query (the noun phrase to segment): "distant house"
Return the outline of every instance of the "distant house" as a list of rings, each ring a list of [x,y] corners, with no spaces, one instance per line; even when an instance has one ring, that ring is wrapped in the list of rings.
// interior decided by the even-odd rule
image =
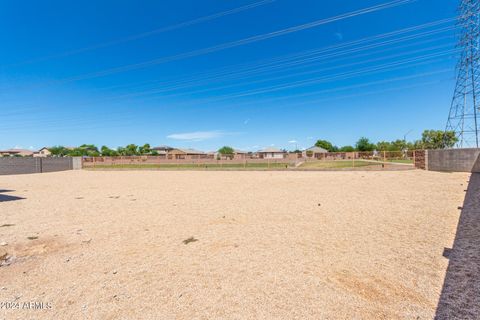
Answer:
[[[165,154],[173,150],[174,150],[174,148],[166,145],[162,145],[160,146],[151,148],[151,150],[155,150],[156,151],[160,154]]]
[[[24,149],[10,149],[6,150],[0,150],[0,156],[4,157],[9,156],[19,156],[26,157],[33,156],[34,154],[34,152],[30,150]]]
[[[210,157],[214,159],[218,159],[216,158],[220,157],[220,153],[217,151],[210,151],[205,153]]]
[[[275,148],[271,147],[259,151],[257,152],[260,158],[267,159],[282,159],[285,157],[286,153],[285,151]]]
[[[247,151],[237,150],[239,149],[234,149],[234,154],[233,159],[246,159],[248,155],[248,152]]]
[[[224,159],[241,160],[246,159],[248,155],[248,153],[249,152],[236,149],[235,148],[233,154],[229,155],[223,155],[216,151],[209,152],[206,154],[213,155],[214,159]]]
[[[234,154],[239,155],[247,155],[248,153],[247,151],[243,151],[238,149],[234,149]]]
[[[324,157],[327,152],[328,154],[328,150],[325,149],[320,147],[314,146],[307,149],[302,152],[304,158],[305,157],[312,158],[316,158],[316,159]]]
[[[52,155],[51,151],[46,147],[44,147],[42,148],[33,154],[34,157],[48,157]]]
[[[193,149],[186,149],[176,148],[168,152],[168,159],[203,159],[212,158],[213,160],[213,155],[197,150]]]

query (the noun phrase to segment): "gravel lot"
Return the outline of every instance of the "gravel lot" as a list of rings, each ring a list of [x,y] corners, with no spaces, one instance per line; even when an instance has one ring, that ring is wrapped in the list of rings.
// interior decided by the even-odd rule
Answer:
[[[270,319],[431,319],[435,315],[449,260],[443,256],[444,249],[452,247],[469,174],[413,171],[383,172],[313,172],[77,171],[0,177],[0,255],[7,254],[0,269],[0,303],[9,302],[0,309],[0,319]]]

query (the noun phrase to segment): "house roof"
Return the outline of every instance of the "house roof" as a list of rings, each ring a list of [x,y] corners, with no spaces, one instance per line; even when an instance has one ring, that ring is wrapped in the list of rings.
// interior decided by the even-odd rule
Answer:
[[[153,150],[171,150],[175,148],[165,145],[161,145],[156,147],[150,148]]]
[[[176,150],[178,150],[184,153],[189,154],[206,154],[202,151],[201,151],[193,149],[188,148],[184,149],[180,148],[176,148]]]
[[[239,154],[248,154],[248,152],[247,151],[237,150],[239,149],[234,149],[234,153]]]
[[[267,148],[266,148],[262,150],[258,151],[258,153],[285,153],[284,151],[277,148],[271,147]]]
[[[10,149],[6,150],[0,150],[0,153],[11,153],[11,154],[26,153],[33,154],[33,152],[32,150],[24,149]]]
[[[326,153],[329,151],[325,149],[320,147],[314,146],[311,147],[305,150],[307,151],[311,151],[315,153]]]

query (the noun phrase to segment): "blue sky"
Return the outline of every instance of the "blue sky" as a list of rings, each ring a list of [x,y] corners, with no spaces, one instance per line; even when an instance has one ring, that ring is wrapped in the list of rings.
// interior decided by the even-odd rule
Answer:
[[[86,143],[115,147],[131,143],[185,147],[214,150],[226,144],[250,151],[271,145],[289,149],[309,147],[317,139],[327,139],[338,145],[352,145],[362,135],[375,141],[400,139],[409,131],[408,139],[418,139],[423,129],[444,129],[454,85],[457,52],[455,48],[457,30],[454,21],[458,0],[345,0],[329,1],[307,0],[269,0],[227,1],[221,0],[131,1],[90,1],[72,2],[47,0],[43,1],[0,1],[0,149],[17,147],[38,149],[43,146],[60,145],[73,146]]]

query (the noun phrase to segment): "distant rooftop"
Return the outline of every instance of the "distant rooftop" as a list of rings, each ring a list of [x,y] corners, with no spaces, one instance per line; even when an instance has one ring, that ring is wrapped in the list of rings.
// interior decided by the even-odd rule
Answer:
[[[305,150],[307,151],[311,151],[315,153],[326,153],[329,151],[325,149],[317,146],[312,146],[314,147],[311,147]]]
[[[156,147],[150,148],[153,150],[159,151],[160,150],[172,150],[175,148],[165,145],[161,145]]]
[[[266,148],[257,152],[261,153],[284,153],[284,151],[277,148],[271,147],[267,147],[269,148]]]
[[[206,154],[202,151],[201,151],[189,148],[174,148],[176,149],[183,152],[187,154]]]
[[[10,149],[6,150],[0,150],[0,153],[33,153],[34,151],[26,149]]]

